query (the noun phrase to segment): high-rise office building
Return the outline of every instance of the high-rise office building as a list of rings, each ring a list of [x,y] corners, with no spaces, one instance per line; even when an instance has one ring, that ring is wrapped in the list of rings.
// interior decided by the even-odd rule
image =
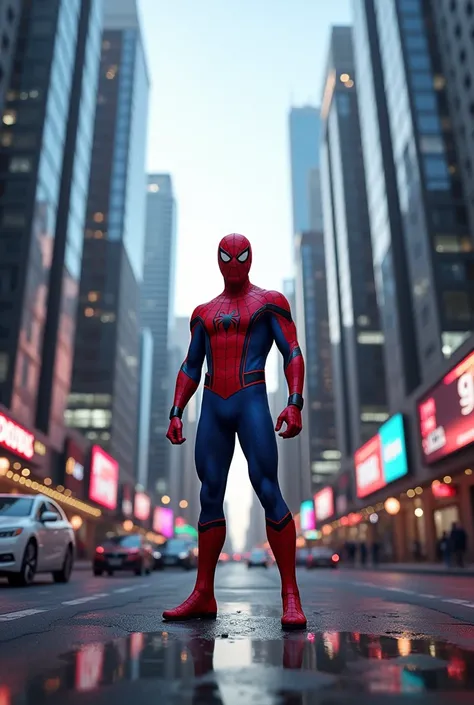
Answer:
[[[458,155],[462,156],[457,164],[464,184],[467,209],[471,233],[474,233],[474,98],[473,90],[474,78],[474,0],[454,0],[450,2],[435,0],[431,0],[430,5],[437,28],[444,78],[450,105],[450,111]]]
[[[86,194],[89,175],[102,24],[102,0],[52,0],[40,3],[24,3],[18,26],[18,38],[0,134],[0,185],[2,216],[0,231],[0,402],[9,407],[17,419],[29,427],[36,427],[48,435],[54,449],[61,450],[64,439],[64,410],[70,383],[82,252]]]
[[[139,394],[137,448],[136,471],[137,484],[146,489],[148,485],[148,467],[150,420],[151,416],[151,402],[153,375],[153,337],[149,329],[145,328],[141,330],[140,341],[139,378]]]
[[[17,32],[21,12],[22,0],[0,0],[0,30],[2,38],[2,50],[0,56],[0,114],[3,115],[6,93],[9,88],[12,68],[15,55],[16,46]]]
[[[152,174],[148,176],[146,218],[145,259],[144,276],[141,291],[141,316],[142,324],[150,329],[153,337],[153,369],[149,455],[149,490],[160,494],[169,494],[169,441],[165,438],[169,421],[170,395],[174,390],[175,370],[168,370],[168,359],[169,332],[174,320],[175,263],[176,255],[176,207],[171,178],[168,174]]]
[[[331,338],[338,447],[344,457],[350,457],[357,448],[374,435],[381,422],[387,418],[383,355],[383,336],[380,330],[379,314],[375,291],[371,241],[355,82],[356,80],[352,46],[352,33],[350,27],[333,27],[331,37],[322,107],[322,180],[326,268],[330,334]]]
[[[319,157],[320,151],[320,115],[318,107],[306,106],[292,108],[289,115],[289,125],[291,178],[293,213],[293,234],[296,234],[311,229],[310,216],[311,208],[310,204],[311,182],[311,175],[312,171],[319,168],[320,161]]]
[[[357,75],[362,77],[357,85],[374,263],[382,330],[385,339],[387,388],[391,406],[397,405],[404,396],[435,373],[444,357],[448,357],[462,344],[474,327],[474,297],[472,291],[474,272],[474,239],[469,235],[468,218],[453,130],[458,120],[449,108],[446,87],[447,81],[459,88],[458,79],[443,74],[438,39],[432,14],[432,3],[424,0],[390,0],[380,3],[369,0],[354,0],[355,19],[354,34]],[[462,3],[449,2],[437,4],[450,12],[461,11]],[[467,58],[466,48],[453,46],[453,51]],[[463,30],[468,27],[469,18],[466,12]],[[460,106],[460,122],[467,116]],[[463,149],[464,160],[470,155]]]
[[[94,134],[92,166],[88,192],[85,238],[80,290],[80,304],[75,350],[72,387],[66,418],[69,425],[81,429],[89,439],[100,443],[120,464],[121,481],[132,483],[136,480],[136,452],[138,428],[140,329],[139,314],[145,228],[145,201],[146,191],[145,150],[148,120],[149,83],[135,0],[106,0],[100,71]]]
[[[297,309],[299,335],[305,350],[306,384],[305,422],[308,426],[309,448],[309,459],[311,471],[311,487],[313,494],[320,485],[326,484],[340,468],[340,452],[337,447],[332,366],[332,355],[329,331],[324,235],[323,231],[305,231],[298,236],[296,250],[296,263],[299,298]]]

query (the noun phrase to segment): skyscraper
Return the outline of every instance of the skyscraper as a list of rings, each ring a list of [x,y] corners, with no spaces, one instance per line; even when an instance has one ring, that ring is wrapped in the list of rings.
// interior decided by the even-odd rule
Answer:
[[[134,482],[135,476],[139,390],[139,352],[140,339],[139,306],[145,227],[144,210],[146,189],[145,150],[148,120],[149,83],[135,0],[106,0],[105,29],[103,36],[91,175],[89,183],[83,264],[81,273],[80,302],[74,361],[72,388],[66,418],[69,425],[81,429],[89,439],[99,442],[119,463],[122,481]]]
[[[0,0],[0,29],[2,36],[2,49],[0,57],[0,114],[3,114],[6,94],[10,84],[11,72],[15,55],[17,34],[17,30],[21,13],[21,6],[22,0]]]
[[[358,74],[364,78],[357,84],[377,292],[387,357],[385,367],[390,406],[396,406],[404,396],[435,373],[444,356],[449,357],[462,343],[474,328],[474,297],[471,290],[474,273],[474,239],[469,235],[468,218],[453,130],[458,121],[450,111],[431,3],[423,0],[389,0],[383,4],[369,0],[355,0],[355,50]],[[461,3],[449,2],[437,4],[448,12],[461,11]],[[466,59],[466,50],[459,46],[457,52]],[[460,109],[459,121],[467,114]],[[466,12],[465,29],[470,20]],[[451,75],[448,80],[459,86]]]
[[[333,370],[338,446],[344,457],[350,457],[359,446],[374,435],[381,422],[387,418],[383,356],[383,336],[380,330],[379,315],[375,291],[369,221],[355,82],[351,27],[333,27],[331,37],[322,107],[322,181],[326,269],[330,335],[333,353]]]
[[[290,153],[293,214],[293,234],[309,230],[311,226],[310,219],[310,198],[311,174],[313,170],[319,168],[320,138],[320,118],[319,109],[311,106],[305,106],[291,109],[289,116]]]
[[[473,93],[474,75],[474,2],[470,0],[447,2],[431,1],[431,7],[437,30],[445,83],[450,106],[450,111],[458,155],[462,155],[458,165],[465,189],[466,205],[471,233],[474,233],[474,132],[472,128],[474,121],[474,98]]]
[[[137,474],[137,482],[142,488],[147,488],[148,484],[149,435],[150,429],[152,388],[153,378],[153,337],[149,329],[143,328],[140,336],[139,387],[138,423],[137,454],[136,464]]]
[[[36,427],[47,434],[55,450],[61,450],[64,439],[64,408],[69,389],[82,252],[85,199],[91,156],[91,134],[94,118],[102,16],[102,0],[56,0],[43,3],[24,3],[19,23],[14,66],[8,91],[0,139],[0,186],[2,213],[0,236],[0,400],[25,426]]]
[[[149,489],[159,494],[169,493],[169,442],[166,438],[170,401],[170,389],[174,388],[175,370],[168,370],[168,357],[169,333],[174,317],[175,259],[176,249],[176,207],[171,178],[168,174],[152,174],[148,176],[146,219],[145,262],[143,283],[141,289],[141,318],[143,325],[150,329],[154,344],[149,457]]]

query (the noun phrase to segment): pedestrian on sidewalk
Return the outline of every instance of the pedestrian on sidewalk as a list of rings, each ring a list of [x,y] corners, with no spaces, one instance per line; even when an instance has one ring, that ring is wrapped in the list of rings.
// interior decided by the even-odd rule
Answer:
[[[467,534],[463,527],[456,522],[453,522],[450,539],[450,545],[455,561],[456,566],[460,568],[464,568],[464,559],[467,548]]]

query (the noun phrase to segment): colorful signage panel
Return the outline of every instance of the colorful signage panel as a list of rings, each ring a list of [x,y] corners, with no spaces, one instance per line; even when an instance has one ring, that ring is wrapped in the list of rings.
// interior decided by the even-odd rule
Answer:
[[[419,429],[421,438],[424,459],[429,465],[469,445],[474,443],[474,351],[468,355],[441,380],[418,404]]]
[[[93,501],[108,509],[112,510],[116,509],[117,505],[119,470],[119,464],[101,448],[93,445],[91,457],[90,483],[89,490],[89,498]]]
[[[396,414],[380,427],[378,434],[356,451],[354,458],[355,465],[357,497],[362,499],[404,476],[408,473],[408,465],[403,417],[401,414]]]
[[[35,440],[34,434],[5,415],[4,413],[0,412],[0,447],[4,448],[17,456],[26,460],[31,460],[34,456],[35,452],[34,448]]]
[[[171,508],[157,507],[154,512],[153,519],[153,531],[167,538],[172,538],[174,534],[173,511]]]
[[[134,514],[137,519],[141,521],[145,521],[149,519],[151,508],[151,502],[150,497],[146,494],[142,492],[136,492],[134,500]]]
[[[332,487],[326,487],[314,495],[315,518],[317,523],[323,522],[333,516],[335,509],[334,492]]]
[[[84,499],[84,478],[85,454],[82,448],[72,439],[67,439],[66,444],[66,454],[64,478],[63,484],[65,488],[71,491],[76,498]]]
[[[312,500],[307,500],[302,502],[300,510],[300,523],[301,531],[304,532],[314,530],[316,529],[316,521],[314,508],[314,504]]]

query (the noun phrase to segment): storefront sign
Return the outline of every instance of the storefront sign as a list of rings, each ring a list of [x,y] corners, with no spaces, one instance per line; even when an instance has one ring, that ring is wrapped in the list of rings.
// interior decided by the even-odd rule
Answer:
[[[447,374],[420,402],[418,406],[419,425],[424,458],[427,463],[433,463],[469,445],[474,442],[474,351]]]
[[[452,498],[457,496],[457,492],[456,487],[450,484],[439,483],[439,484],[432,485],[432,493],[435,498],[441,499]]]
[[[396,414],[380,427],[378,434],[356,451],[354,457],[356,477],[357,498],[364,498],[407,474],[408,467],[403,419],[402,414]]]
[[[172,538],[174,534],[173,513],[172,509],[161,507],[157,507],[154,512],[153,519],[153,531],[167,538]]]
[[[24,459],[29,460],[33,458],[35,453],[34,448],[35,438],[33,434],[22,426],[13,421],[0,412],[0,446],[10,451],[14,454]]]
[[[333,516],[335,507],[334,504],[334,493],[332,487],[327,487],[315,494],[314,499],[316,522],[321,522],[326,520]]]
[[[151,505],[151,501],[149,497],[145,493],[141,492],[137,492],[135,495],[134,506],[134,514],[137,519],[142,521],[146,521],[150,515]]]
[[[92,449],[90,479],[89,497],[93,501],[111,510],[116,509],[117,505],[119,470],[119,465],[116,461],[98,446],[94,446]]]
[[[76,498],[84,499],[84,470],[85,460],[83,451],[73,439],[67,439],[66,444],[65,468],[63,484],[65,488],[71,491]]]
[[[314,507],[313,500],[308,500],[303,502],[302,502],[300,510],[300,520],[301,530],[303,533],[307,531],[316,529],[316,523]]]

